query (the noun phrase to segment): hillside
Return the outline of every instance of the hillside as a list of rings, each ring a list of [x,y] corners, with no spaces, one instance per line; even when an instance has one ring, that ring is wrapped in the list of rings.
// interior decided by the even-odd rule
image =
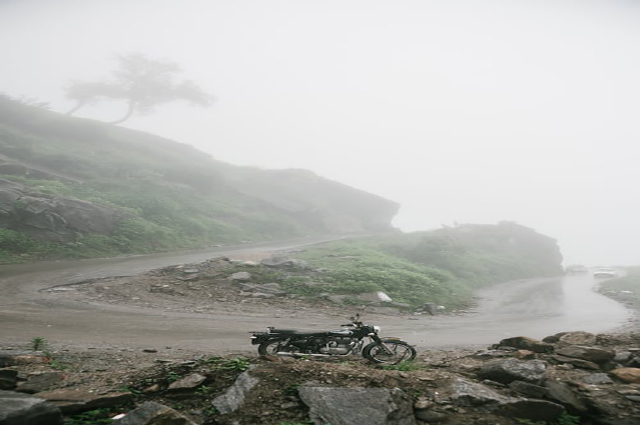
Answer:
[[[307,170],[269,170],[231,165],[214,159],[190,146],[150,134],[89,120],[69,117],[18,102],[6,96],[0,96],[0,263],[27,259],[88,257],[194,248],[213,245],[284,238],[310,234],[379,232],[393,230],[390,223],[399,208],[397,203],[318,176]]]

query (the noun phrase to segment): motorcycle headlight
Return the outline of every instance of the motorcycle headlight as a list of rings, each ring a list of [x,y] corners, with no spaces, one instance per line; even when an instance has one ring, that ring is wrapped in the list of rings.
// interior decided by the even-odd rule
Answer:
[[[381,330],[382,329],[378,326],[373,326],[373,329],[375,333],[379,333]]]

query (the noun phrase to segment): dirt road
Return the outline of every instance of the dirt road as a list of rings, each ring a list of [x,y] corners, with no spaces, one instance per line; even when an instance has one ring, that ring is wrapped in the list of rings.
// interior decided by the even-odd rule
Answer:
[[[248,343],[247,332],[262,329],[268,325],[306,329],[332,328],[344,322],[341,316],[313,310],[283,315],[276,307],[230,313],[190,313],[160,309],[148,309],[126,305],[98,304],[66,300],[42,290],[55,286],[111,276],[133,275],[168,265],[197,262],[221,255],[231,256],[264,253],[322,241],[309,238],[277,244],[260,244],[239,247],[217,248],[179,254],[162,254],[121,258],[4,266],[0,270],[0,342],[15,343],[26,342],[39,335],[56,344],[74,347],[120,347],[161,349],[170,346],[221,353],[254,350]],[[590,275],[573,277],[531,280],[499,285],[483,291],[477,308],[467,314],[458,316],[367,316],[365,320],[382,326],[383,334],[402,337],[421,348],[490,344],[509,336],[523,335],[541,337],[562,331],[579,330],[598,332],[608,331],[626,324],[631,318],[630,313],[619,304],[592,291],[595,282]],[[345,310],[344,318],[353,313]]]

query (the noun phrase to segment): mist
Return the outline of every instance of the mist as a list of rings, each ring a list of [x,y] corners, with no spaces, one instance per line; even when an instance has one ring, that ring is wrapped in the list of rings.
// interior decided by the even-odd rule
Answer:
[[[0,92],[49,102],[53,111],[65,112],[73,106],[62,90],[73,80],[103,80],[115,66],[115,55],[135,52],[180,63],[185,74],[217,98],[211,109],[197,109],[178,103],[161,106],[152,114],[134,117],[123,125],[188,143],[224,162],[268,168],[306,168],[328,178],[398,201],[402,206],[394,224],[404,231],[426,230],[456,223],[495,223],[502,220],[514,221],[558,239],[567,263],[630,265],[640,263],[640,214],[638,153],[640,76],[640,2],[618,0],[516,1],[501,0],[409,1],[185,0],[181,2],[162,0],[0,0],[0,53],[4,63],[0,78]],[[82,109],[77,116],[111,121],[123,113],[124,105],[113,102]]]

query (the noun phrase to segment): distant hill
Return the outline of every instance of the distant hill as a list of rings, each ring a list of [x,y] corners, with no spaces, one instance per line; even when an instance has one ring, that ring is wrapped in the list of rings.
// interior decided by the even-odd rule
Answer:
[[[393,230],[390,222],[400,208],[396,202],[321,177],[307,170],[270,170],[236,166],[216,160],[191,146],[150,134],[85,119],[70,117],[22,103],[0,95],[0,261],[58,257],[87,257],[193,248],[222,244],[283,238],[308,234],[385,232]]]

